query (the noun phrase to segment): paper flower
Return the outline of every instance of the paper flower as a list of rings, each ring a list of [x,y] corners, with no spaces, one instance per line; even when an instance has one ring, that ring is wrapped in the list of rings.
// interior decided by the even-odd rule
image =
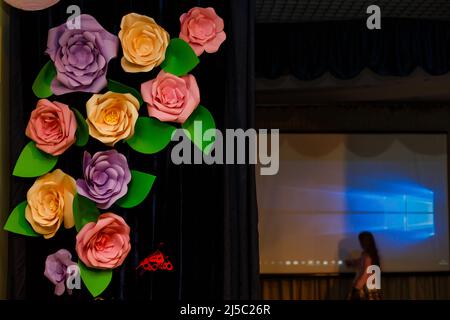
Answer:
[[[147,103],[149,115],[165,122],[173,122],[184,123],[198,105],[200,101],[200,92],[195,77],[190,75],[179,77],[161,70],[156,79],[151,80],[141,85],[141,93],[144,100]]]
[[[5,2],[12,6],[17,8],[20,9],[28,11],[35,11],[45,9],[52,6],[60,1],[58,0],[5,0]]]
[[[124,55],[121,60],[121,65],[126,72],[146,72],[151,70],[155,67],[160,65],[165,60],[165,53],[169,43],[170,38],[169,34],[152,19],[152,18],[134,13],[130,13],[122,18],[121,25],[121,30],[119,36],[122,46]]]
[[[226,35],[224,31],[224,24],[223,19],[218,16],[213,8],[206,8],[194,7],[180,17],[181,27],[179,37],[183,40],[189,43],[197,55],[200,56],[205,51],[209,53],[217,52],[220,46],[226,40]]]
[[[44,274],[55,286],[54,294],[60,296],[65,292],[66,287],[65,286],[66,281],[69,275],[67,270],[69,266],[76,265],[76,263],[71,260],[72,256],[70,252],[65,249],[61,249],[55,253],[48,256],[45,263],[45,269]],[[71,294],[73,290],[67,288],[68,293]]]
[[[139,115],[138,111],[140,107],[139,102],[133,95],[110,92],[103,94],[97,94],[93,95],[86,105],[87,113],[87,121],[89,128],[89,134],[96,139],[109,146],[113,146],[118,141],[129,138],[134,135],[135,124]]]
[[[127,256],[131,248],[130,241],[130,229],[123,218],[113,213],[105,213],[100,215],[97,221],[88,223],[81,229],[76,237],[76,250],[79,258],[88,268],[107,269],[112,269],[121,265]]]
[[[52,83],[52,92],[57,95],[78,91],[96,93],[103,89],[107,84],[106,75],[109,61],[113,58],[117,56],[118,46],[118,38],[104,29],[92,16],[84,14],[80,16],[80,29],[76,29],[70,30],[65,23],[49,30],[47,48],[46,53],[48,53],[53,61],[57,71],[57,75]]]
[[[90,199],[96,203],[98,208],[107,209],[117,200],[127,194],[128,189],[128,185],[131,180],[131,176],[126,157],[115,150],[109,150],[95,153],[93,157],[87,152],[84,153],[83,166],[84,179],[77,179],[77,189],[79,194]]]
[[[73,210],[72,208],[74,195],[76,191],[76,183],[74,179],[62,171],[58,169],[37,179],[33,185],[29,190],[27,194],[27,206],[25,210],[25,217],[32,227],[34,231],[42,235],[47,239],[53,237],[63,222],[65,228],[72,228],[74,224]]]
[[[51,102],[46,99],[40,99],[37,104],[36,109],[32,111],[31,116],[26,131],[26,135],[36,143],[36,147],[45,152],[52,155],[57,156],[61,154],[69,148],[76,140],[76,136],[77,122],[74,114],[67,105],[57,102]]]

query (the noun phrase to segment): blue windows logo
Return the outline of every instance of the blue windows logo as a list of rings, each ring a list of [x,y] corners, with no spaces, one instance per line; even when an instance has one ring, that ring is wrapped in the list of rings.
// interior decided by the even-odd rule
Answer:
[[[417,239],[431,237],[435,235],[435,223],[434,225],[435,211],[434,200],[435,196],[433,191],[423,188],[406,184],[387,184],[376,192],[372,191],[350,190],[344,195],[350,215],[348,223],[351,227],[352,231],[366,230],[383,232],[408,234],[408,237]]]

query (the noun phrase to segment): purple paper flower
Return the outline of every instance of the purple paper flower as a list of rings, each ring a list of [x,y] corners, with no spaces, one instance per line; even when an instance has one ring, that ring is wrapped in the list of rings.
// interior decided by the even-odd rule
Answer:
[[[76,263],[71,260],[72,257],[70,252],[64,249],[61,249],[55,253],[48,256],[45,263],[45,268],[44,275],[55,285],[55,289],[54,293],[59,296],[60,296],[64,293],[66,288],[65,285],[67,279],[69,275],[67,271],[68,267],[72,265],[76,265]],[[67,289],[68,293],[71,294],[73,290]]]
[[[106,74],[109,61],[117,56],[118,48],[118,38],[114,35],[108,32],[90,15],[80,15],[80,29],[69,29],[66,23],[49,30],[46,54],[49,54],[57,70],[57,75],[52,83],[52,90],[54,94],[59,95],[76,91],[97,93],[107,85]]]
[[[77,179],[77,190],[79,194],[90,199],[96,203],[98,208],[103,209],[108,209],[114,202],[127,194],[128,189],[128,185],[131,180],[131,176],[126,157],[115,150],[96,152],[93,157],[87,152],[84,153],[83,166],[84,179]]]

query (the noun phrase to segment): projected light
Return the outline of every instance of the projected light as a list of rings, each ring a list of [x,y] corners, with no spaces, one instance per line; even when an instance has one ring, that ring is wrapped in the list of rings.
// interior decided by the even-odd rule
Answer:
[[[379,192],[349,191],[346,195],[346,200],[349,207],[349,211],[357,215],[351,217],[355,232],[364,229],[371,231],[384,230],[400,231],[408,233],[415,232],[415,238],[422,238],[434,235],[434,193],[428,189],[406,183],[395,183],[387,181],[378,181],[371,185],[380,190]],[[367,223],[367,215],[370,215],[370,224]]]
[[[345,261],[360,257],[362,250],[358,235],[362,231],[372,232],[379,251],[383,272],[410,272],[449,271],[450,267],[438,262],[450,260],[449,239],[448,158],[450,153],[447,134],[318,134],[280,134],[280,171],[274,177],[258,176],[258,197],[261,259],[291,261],[291,266],[263,266],[262,273],[325,273],[348,272],[352,270]],[[299,264],[292,267],[294,258],[298,257]]]

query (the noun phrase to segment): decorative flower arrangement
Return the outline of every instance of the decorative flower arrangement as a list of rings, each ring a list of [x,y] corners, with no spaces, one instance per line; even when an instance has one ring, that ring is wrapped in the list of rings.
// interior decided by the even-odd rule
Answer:
[[[27,200],[17,205],[11,213],[4,227],[8,231],[26,236],[52,238],[57,232],[74,227],[77,232],[75,249],[79,263],[73,262],[69,251],[62,249],[47,257],[44,274],[55,286],[55,294],[61,295],[66,291],[65,282],[68,277],[68,267],[77,264],[84,284],[95,298],[109,286],[114,269],[122,265],[131,249],[130,238],[131,229],[122,217],[114,213],[114,207],[131,208],[140,205],[150,192],[156,177],[151,174],[131,169],[125,156],[113,148],[123,142],[135,151],[145,154],[157,153],[168,145],[177,125],[191,133],[190,138],[194,141],[192,122],[201,121],[205,130],[215,128],[214,119],[208,110],[200,104],[200,91],[195,77],[190,72],[198,65],[200,54],[216,52],[225,39],[224,24],[213,8],[194,8],[180,17],[181,24],[179,38],[170,39],[170,35],[150,17],[134,13],[127,14],[122,19],[118,36],[107,32],[93,16],[81,14],[81,29],[69,29],[65,23],[49,30],[46,52],[50,58],[38,74],[31,89],[39,100],[30,117],[25,134],[31,139],[23,149],[13,170],[14,177],[37,178],[27,194]],[[101,142],[106,148],[93,154],[85,150],[81,163],[83,175],[76,180],[59,169],[53,170],[61,156],[72,146],[85,147],[91,137]],[[149,72],[160,67],[159,74],[141,84],[140,91],[108,78],[108,62],[119,55],[119,42],[122,48],[121,67],[127,73]],[[53,96],[86,91],[93,94],[85,103],[87,109],[81,110],[57,101]],[[42,1],[43,5],[52,3],[58,1]],[[200,146],[203,152],[208,153],[206,147]],[[147,108],[141,108],[145,101]]]

